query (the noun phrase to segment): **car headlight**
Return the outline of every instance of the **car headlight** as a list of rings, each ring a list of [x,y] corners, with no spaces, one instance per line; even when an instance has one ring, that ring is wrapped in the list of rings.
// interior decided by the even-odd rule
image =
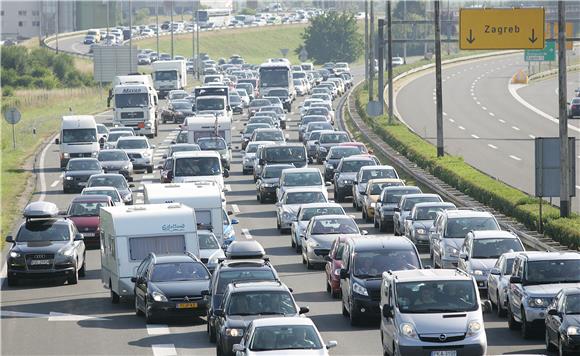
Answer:
[[[444,251],[445,253],[445,255],[447,255],[451,257],[457,257],[459,252],[457,249],[451,246],[447,246]]]
[[[151,294],[151,298],[152,297],[154,301],[159,302],[166,302],[168,301],[165,295],[162,293],[155,291],[154,290]]]
[[[74,250],[73,248],[70,248],[63,250],[58,253],[62,255],[65,256],[72,256],[74,254]]]
[[[152,126],[150,122],[148,122],[144,125],[146,126],[144,127],[151,128],[151,126]]]
[[[129,170],[130,169],[130,165],[126,165],[121,168],[124,170]]]
[[[484,274],[482,270],[476,270],[478,269],[472,271],[473,275],[480,276]]]
[[[130,194],[128,194],[122,199],[126,202],[132,201],[132,195]]]
[[[226,328],[226,336],[235,337],[242,337],[244,333],[244,329],[240,328]]]
[[[10,253],[10,257],[13,258],[17,258],[21,257],[21,254],[20,253],[15,251],[11,251]]]
[[[65,179],[66,180],[68,181],[73,180],[73,177],[69,176],[66,176]]]
[[[580,327],[576,326],[569,326],[566,330],[568,336],[571,336],[580,335]]]
[[[307,243],[309,247],[314,248],[319,247],[320,245],[319,243],[311,239],[307,241]]]
[[[97,157],[98,156],[98,152],[96,151],[91,153],[92,157]]]
[[[483,328],[482,324],[480,322],[476,321],[472,321],[468,323],[467,334],[468,336],[472,336],[480,332]]]
[[[417,228],[416,231],[417,234],[426,234],[426,230],[423,228]]]
[[[365,296],[368,296],[368,292],[366,288],[355,282],[353,285],[353,291],[358,294]]]
[[[150,157],[151,155],[151,153],[149,152],[144,152],[143,155],[143,157]]]
[[[283,220],[294,220],[295,218],[294,214],[293,214],[289,212],[283,212],[282,216]]]
[[[401,335],[410,338],[418,338],[418,336],[412,324],[408,323],[402,323],[400,327],[400,331]]]
[[[547,307],[550,302],[550,299],[546,298],[529,298],[527,302],[528,306],[534,308],[542,308]]]
[[[64,154],[63,152],[63,157],[66,158],[70,158],[70,154],[65,152]]]

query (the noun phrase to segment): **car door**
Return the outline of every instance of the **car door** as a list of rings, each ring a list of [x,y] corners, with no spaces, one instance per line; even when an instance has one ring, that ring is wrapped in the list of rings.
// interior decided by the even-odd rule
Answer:
[[[328,256],[330,261],[327,261],[325,265],[326,280],[329,281],[331,277],[332,271],[332,264],[335,257],[336,249],[338,245],[338,239],[337,239],[332,243],[329,254]]]
[[[434,230],[431,236],[431,243],[433,259],[434,262],[440,259],[441,241],[441,237],[442,239],[441,233],[443,230],[442,226],[445,220],[443,215],[438,215],[434,223],[433,230]]]
[[[395,334],[397,330],[395,323],[394,313],[396,307],[394,301],[394,289],[390,282],[385,282],[384,291],[387,301],[386,305],[388,305],[393,311],[393,317],[386,318],[382,315],[383,329],[384,343],[387,349],[392,353],[392,346],[395,339]]]
[[[85,254],[85,245],[83,240],[75,240],[76,237],[79,232],[74,224],[71,224],[71,238],[70,242],[73,246],[74,247],[78,262],[77,269],[79,269],[83,266],[84,262]]]
[[[150,256],[146,257],[137,269],[136,273],[135,292],[134,290],[136,301],[139,305],[144,307],[147,294],[147,278],[146,276],[149,269],[149,265],[151,260]]]
[[[307,259],[308,246],[307,242],[308,238],[310,235],[313,224],[313,219],[311,219],[304,230],[301,234],[300,238],[301,240],[302,253],[305,259],[306,257]]]
[[[546,310],[546,319],[545,321],[546,331],[550,340],[557,341],[558,330],[561,324],[561,320],[559,315],[551,315],[547,313],[548,310],[555,309],[559,314],[562,310],[563,301],[564,297],[562,291],[559,291],[552,302]]]
[[[491,274],[488,279],[488,295],[490,299],[498,297],[498,290],[499,280],[503,274],[505,257],[504,256],[500,256],[493,268],[498,270],[500,273],[499,275],[495,275]],[[499,306],[500,301],[496,299],[496,302]]]
[[[523,296],[523,288],[521,283],[510,283],[509,302],[512,313],[519,318],[520,312],[521,303]],[[513,276],[517,276],[523,278],[525,264],[523,259],[519,258],[516,261],[517,264],[514,265],[514,272]]]
[[[399,222],[401,214],[401,208],[404,204],[405,200],[405,198],[406,197],[402,196],[394,210],[395,210],[393,216],[393,224],[395,231],[400,231],[399,226],[400,228]]]

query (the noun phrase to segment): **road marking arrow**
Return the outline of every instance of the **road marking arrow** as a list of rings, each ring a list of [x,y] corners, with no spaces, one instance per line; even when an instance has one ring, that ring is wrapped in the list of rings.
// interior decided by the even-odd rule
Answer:
[[[469,37],[465,39],[470,43],[471,45],[475,40],[475,39],[472,34],[472,29],[470,29],[469,32]]]
[[[535,36],[535,29],[532,29],[532,34],[530,39],[529,37],[529,39],[531,43],[535,43],[538,39],[539,38]]]

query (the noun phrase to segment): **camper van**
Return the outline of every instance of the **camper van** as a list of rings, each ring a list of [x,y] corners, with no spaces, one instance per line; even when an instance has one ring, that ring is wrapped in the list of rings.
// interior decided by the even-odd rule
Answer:
[[[228,217],[225,211],[225,197],[221,189],[215,182],[205,181],[198,182],[159,184],[143,184],[144,204],[175,203],[180,203],[194,209],[197,221],[198,230],[209,230],[213,232],[220,242],[221,246],[227,246],[235,239],[234,234],[230,232],[232,226],[226,226],[224,217]],[[225,233],[229,235],[224,237]]]
[[[97,127],[94,117],[89,115],[75,115],[73,116],[63,116],[61,125],[60,136],[55,140],[55,144],[60,145],[60,167],[65,168],[71,158],[97,157],[100,147],[98,140]]]
[[[220,137],[224,139],[229,148],[231,146],[232,138],[231,131],[232,123],[230,119],[224,116],[202,115],[197,115],[187,119],[186,124],[188,135],[188,143],[196,143],[200,138],[213,137]]]
[[[187,206],[177,203],[159,204],[107,207],[100,210],[101,269],[101,279],[106,288],[110,289],[110,295],[112,303],[119,303],[121,297],[133,298],[134,294],[134,284],[130,279],[136,275],[136,270],[143,260],[152,252],[156,254],[172,254],[189,252],[199,257],[199,249],[196,218],[194,210]]]

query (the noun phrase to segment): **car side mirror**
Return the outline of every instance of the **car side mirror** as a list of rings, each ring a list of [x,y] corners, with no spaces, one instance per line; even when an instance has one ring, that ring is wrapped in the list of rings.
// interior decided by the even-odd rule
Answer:
[[[348,276],[348,270],[344,269],[341,269],[340,272],[340,279],[346,279]]]
[[[202,296],[208,296],[210,295],[210,291],[208,290],[202,290],[201,293]]]
[[[176,142],[177,141],[173,140],[172,139],[171,144],[176,144]]]
[[[58,215],[63,216],[67,215],[67,211],[65,210],[59,210]]]
[[[309,312],[310,311],[309,307],[302,306],[304,307],[300,307],[299,312],[299,314],[305,314]]]
[[[131,277],[131,282],[136,283],[137,281],[137,277]]]
[[[226,178],[230,177],[229,176],[229,171],[226,169],[224,169],[223,173],[223,177]]]
[[[60,139],[58,138],[55,139],[55,144],[59,145],[60,143]]]
[[[241,344],[234,344],[232,348],[232,351],[235,353],[239,352],[243,352],[245,349],[243,345]]]
[[[510,279],[510,283],[513,284],[521,284],[522,282],[522,281],[521,277],[517,276],[511,276]]]
[[[156,167],[158,170],[162,170],[163,169],[163,165],[159,165]]]
[[[331,182],[325,182],[325,186],[328,186],[326,187],[331,186]]]
[[[559,314],[557,310],[555,309],[549,309],[547,312],[548,315],[557,316],[559,316]]]
[[[361,235],[362,235],[365,236],[363,235],[368,235],[368,231],[366,230],[361,230]]]
[[[338,344],[338,342],[333,340],[331,341],[330,341],[324,346],[328,349],[330,349],[336,347]]]
[[[239,220],[237,219],[232,219],[231,222],[232,226],[233,225],[239,224]]]
[[[359,193],[363,196],[366,196],[367,195],[366,192],[363,191]]]
[[[13,243],[14,241],[14,239],[12,235],[8,235],[5,240],[6,242]]]
[[[81,233],[77,233],[76,235],[75,233],[74,241],[83,241],[84,239],[84,235]]]
[[[460,253],[459,256],[459,258],[465,260],[466,262],[469,258],[467,254],[465,253]]]
[[[501,271],[497,268],[492,268],[490,272],[490,274],[495,275],[500,275],[501,273]]]
[[[223,317],[224,315],[224,311],[221,309],[216,309],[214,312],[215,315],[219,317]]]
[[[392,318],[393,316],[393,311],[391,306],[387,304],[384,304],[382,308],[382,313],[383,317],[388,318]]]
[[[402,210],[398,207],[395,207],[393,210],[396,212],[400,212]]]

